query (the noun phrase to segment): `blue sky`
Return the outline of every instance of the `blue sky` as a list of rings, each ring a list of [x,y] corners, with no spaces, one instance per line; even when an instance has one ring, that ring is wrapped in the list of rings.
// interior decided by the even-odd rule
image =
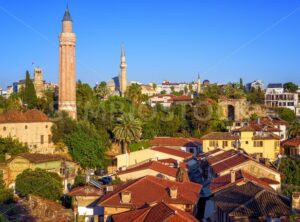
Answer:
[[[293,81],[300,84],[300,0],[69,0],[69,8],[74,21],[74,27],[77,37],[77,78],[93,85],[98,81],[106,81],[119,73],[120,49],[121,43],[125,44],[128,67],[127,75],[129,79],[144,82],[160,82],[165,79],[176,81],[190,81],[195,80],[199,72],[203,79],[208,79],[214,82],[221,82],[238,81],[241,76],[247,82],[257,79],[262,79],[265,83]],[[45,80],[57,82],[58,76],[58,35],[61,30],[61,21],[67,1],[61,0],[0,0],[0,86],[4,87],[14,81],[23,78],[27,69],[32,72],[33,68],[32,63],[43,68]]]

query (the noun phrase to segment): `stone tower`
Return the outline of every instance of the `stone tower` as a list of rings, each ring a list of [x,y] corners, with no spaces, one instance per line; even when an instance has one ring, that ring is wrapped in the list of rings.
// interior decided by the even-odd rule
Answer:
[[[201,81],[200,76],[198,73],[197,87],[197,94],[199,95],[201,92]]]
[[[59,36],[59,111],[66,111],[72,118],[76,119],[77,114],[76,107],[76,71],[75,50],[76,38],[75,34],[72,29],[73,24],[71,16],[67,5],[62,22],[62,31]]]
[[[126,73],[127,67],[125,53],[124,48],[122,45],[121,54],[121,61],[120,66],[121,72],[119,80],[120,78],[120,89],[121,95],[123,98],[126,92],[127,86],[127,80]]]
[[[39,97],[39,98],[43,96],[44,86],[43,77],[43,73],[41,68],[35,68],[34,71],[34,81],[33,81],[36,92],[37,97]]]

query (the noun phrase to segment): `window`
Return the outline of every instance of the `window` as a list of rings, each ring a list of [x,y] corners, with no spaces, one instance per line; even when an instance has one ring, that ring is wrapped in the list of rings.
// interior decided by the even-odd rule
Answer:
[[[48,128],[48,125],[46,125],[45,128]]]
[[[209,141],[209,146],[212,147],[218,147],[218,141]]]
[[[6,131],[8,129],[5,127],[3,127],[3,131]]]
[[[235,141],[231,141],[231,147],[235,147],[235,143],[236,145]]]
[[[52,136],[50,135],[48,135],[48,143],[52,143]]]
[[[29,129],[28,128],[27,124],[26,126],[25,124],[25,130]]]
[[[186,212],[192,212],[192,205],[190,204],[186,204],[185,209]]]
[[[249,142],[247,141],[244,142],[247,144],[249,144]]]
[[[263,147],[263,141],[254,141],[254,147]]]
[[[40,143],[43,144],[44,144],[44,135],[40,135],[42,136],[39,138],[41,138]]]
[[[224,148],[228,146],[228,141],[223,141],[222,144],[223,149]]]

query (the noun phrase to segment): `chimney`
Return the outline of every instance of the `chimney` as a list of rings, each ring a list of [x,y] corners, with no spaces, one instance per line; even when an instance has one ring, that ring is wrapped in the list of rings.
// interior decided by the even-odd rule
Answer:
[[[178,194],[178,188],[176,186],[172,186],[169,188],[170,194],[171,199],[176,199]]]
[[[231,170],[230,173],[231,183],[234,183],[236,180],[236,172],[233,170]]]
[[[260,125],[261,123],[261,121],[259,117],[257,120],[257,124]]]
[[[122,191],[121,194],[121,202],[127,204],[131,202],[131,192],[129,191]]]
[[[292,195],[292,208],[295,209],[299,210],[300,208],[300,192],[293,192]]]

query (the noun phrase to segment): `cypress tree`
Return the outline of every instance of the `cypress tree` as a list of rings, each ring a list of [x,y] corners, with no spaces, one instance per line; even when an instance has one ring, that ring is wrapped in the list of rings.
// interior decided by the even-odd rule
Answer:
[[[31,109],[36,108],[37,104],[37,97],[34,85],[30,77],[29,71],[26,71],[26,75],[25,86],[24,90],[23,103],[26,104],[29,109]]]

